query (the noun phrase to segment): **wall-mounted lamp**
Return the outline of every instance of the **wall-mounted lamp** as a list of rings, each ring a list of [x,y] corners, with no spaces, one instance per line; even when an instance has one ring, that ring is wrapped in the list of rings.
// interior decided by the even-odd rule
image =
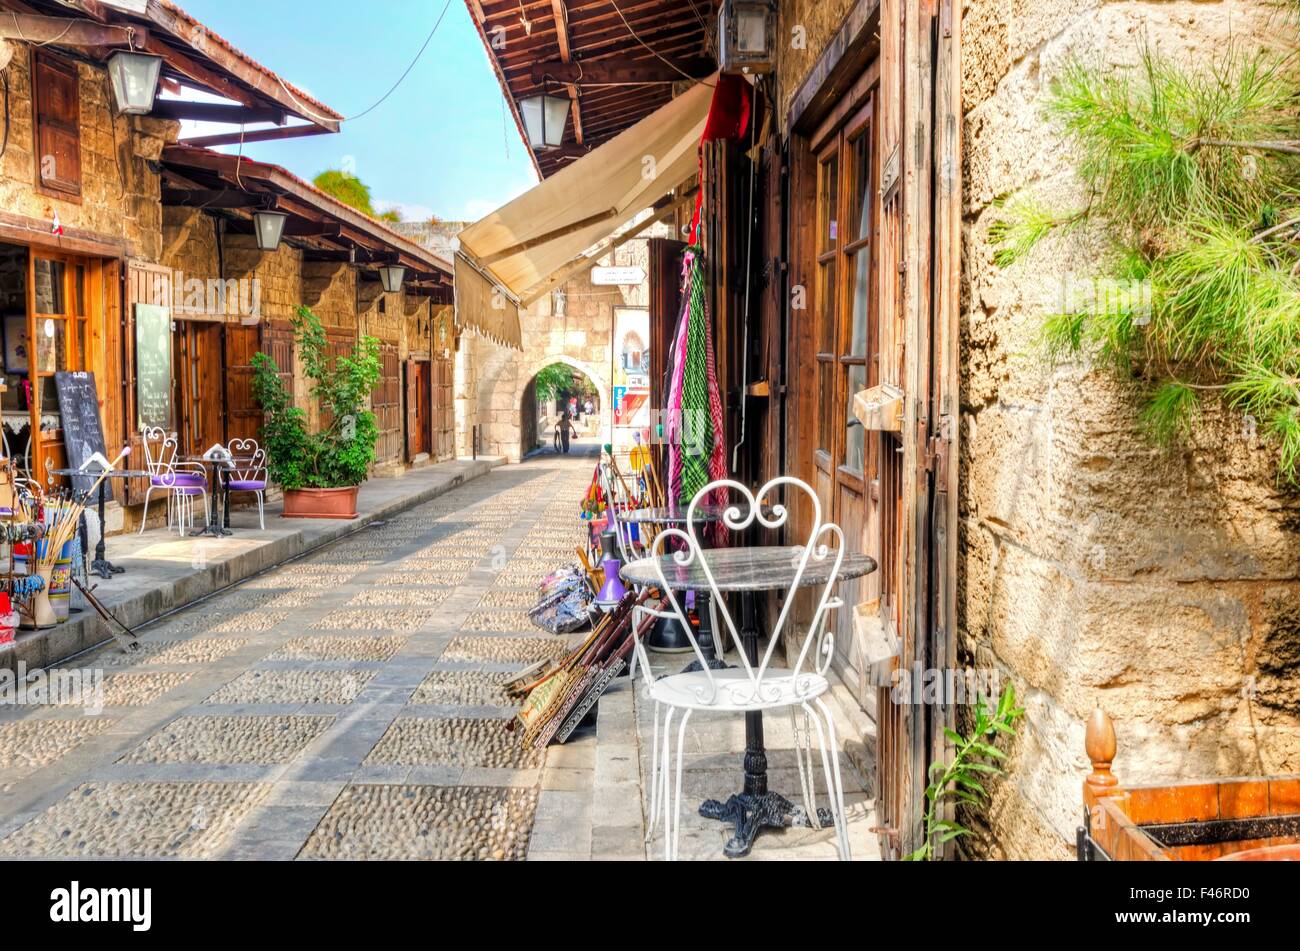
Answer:
[[[109,57],[107,64],[117,109],[121,114],[136,115],[149,114],[153,109],[163,57],[157,55],[124,50],[118,50]]]

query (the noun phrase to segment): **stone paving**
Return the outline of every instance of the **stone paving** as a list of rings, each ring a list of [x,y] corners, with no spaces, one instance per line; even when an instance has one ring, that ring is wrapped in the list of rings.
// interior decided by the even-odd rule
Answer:
[[[624,678],[601,702],[597,722],[582,726],[568,744],[542,752],[522,750],[510,726],[514,707],[501,686],[514,670],[561,654],[573,639],[538,632],[524,615],[540,575],[568,560],[583,531],[573,516],[595,460],[548,456],[503,468],[143,630],[143,650],[129,656],[112,646],[63,666],[103,672],[102,709],[94,714],[62,702],[0,707],[0,858],[433,859],[638,859],[662,857],[659,838],[645,839],[648,716]],[[686,801],[729,793],[739,781],[740,720],[700,718],[688,731]],[[828,830],[797,830],[761,838],[755,858],[829,857],[835,853]],[[684,809],[682,857],[719,858],[724,834]],[[768,730],[774,788],[795,791],[788,736],[775,721]],[[873,854],[870,802],[852,791],[852,835],[860,858]]]

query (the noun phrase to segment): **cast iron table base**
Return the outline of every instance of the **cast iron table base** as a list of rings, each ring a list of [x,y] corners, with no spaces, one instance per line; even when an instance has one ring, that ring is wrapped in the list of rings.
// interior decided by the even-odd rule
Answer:
[[[731,823],[735,833],[724,845],[724,854],[730,858],[741,858],[749,853],[759,832],[766,828],[813,827],[805,811],[777,792],[769,792],[759,795],[744,793],[732,794],[725,803],[715,800],[705,800],[698,809],[701,817]],[[833,817],[828,809],[820,807],[817,810],[820,827],[833,827]]]

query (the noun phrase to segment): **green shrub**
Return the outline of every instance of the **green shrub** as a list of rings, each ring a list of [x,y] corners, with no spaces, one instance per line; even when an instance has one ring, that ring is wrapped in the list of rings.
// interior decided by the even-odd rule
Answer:
[[[377,339],[362,335],[351,355],[330,360],[326,353],[326,337],[319,318],[306,306],[299,309],[292,322],[306,377],[311,383],[311,393],[331,421],[321,432],[309,433],[307,412],[293,404],[292,392],[287,388],[273,359],[263,352],[253,355],[253,393],[265,416],[260,435],[267,453],[270,478],[284,489],[351,487],[365,481],[374,458],[379,431],[373,414],[364,405],[382,375]]]

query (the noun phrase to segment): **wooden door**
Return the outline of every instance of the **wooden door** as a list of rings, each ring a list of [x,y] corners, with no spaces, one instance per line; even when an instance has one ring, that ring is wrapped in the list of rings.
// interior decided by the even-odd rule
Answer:
[[[668,387],[666,378],[669,353],[682,308],[681,291],[682,256],[687,246],[684,242],[666,238],[651,238],[648,242],[649,263],[650,327],[650,396],[652,409],[661,411],[666,405]]]
[[[179,407],[178,433],[181,454],[199,455],[215,444],[225,441],[225,405],[222,368],[223,358],[222,324],[202,321],[180,321],[174,339],[174,383],[175,405]]]
[[[433,359],[430,375],[431,405],[430,411],[434,433],[433,452],[437,461],[448,461],[454,459],[456,454],[455,435],[455,412],[453,387],[454,375],[454,363],[449,357]]]
[[[817,152],[816,271],[816,449],[814,459],[817,492],[826,515],[840,525],[851,548],[882,558],[880,470],[881,433],[867,431],[851,412],[854,395],[880,381],[880,342],[877,312],[876,207],[877,153],[873,131],[873,94],[868,94],[846,121],[830,130]],[[874,698],[850,611],[838,613],[835,642],[837,671],[865,708]],[[850,606],[879,599],[879,576],[871,576],[841,585],[841,595]]]
[[[376,454],[376,462],[400,461],[402,454],[403,431],[401,365],[396,344],[380,344],[381,379],[372,396],[372,407],[380,433]]]
[[[102,314],[102,293],[97,301],[90,262],[84,258],[33,251],[28,257],[28,326],[29,364],[26,387],[31,417],[31,474],[43,485],[48,484],[49,469],[65,467],[66,461],[55,377],[56,371],[88,369],[90,362],[92,314]]]
[[[411,463],[422,454],[434,456],[431,410],[433,392],[429,361],[407,360],[404,369],[405,385],[406,459]]]
[[[257,439],[263,416],[253,394],[253,355],[259,351],[260,341],[259,327],[228,324],[223,327],[225,370],[224,380],[225,400],[225,442],[240,439]]]

